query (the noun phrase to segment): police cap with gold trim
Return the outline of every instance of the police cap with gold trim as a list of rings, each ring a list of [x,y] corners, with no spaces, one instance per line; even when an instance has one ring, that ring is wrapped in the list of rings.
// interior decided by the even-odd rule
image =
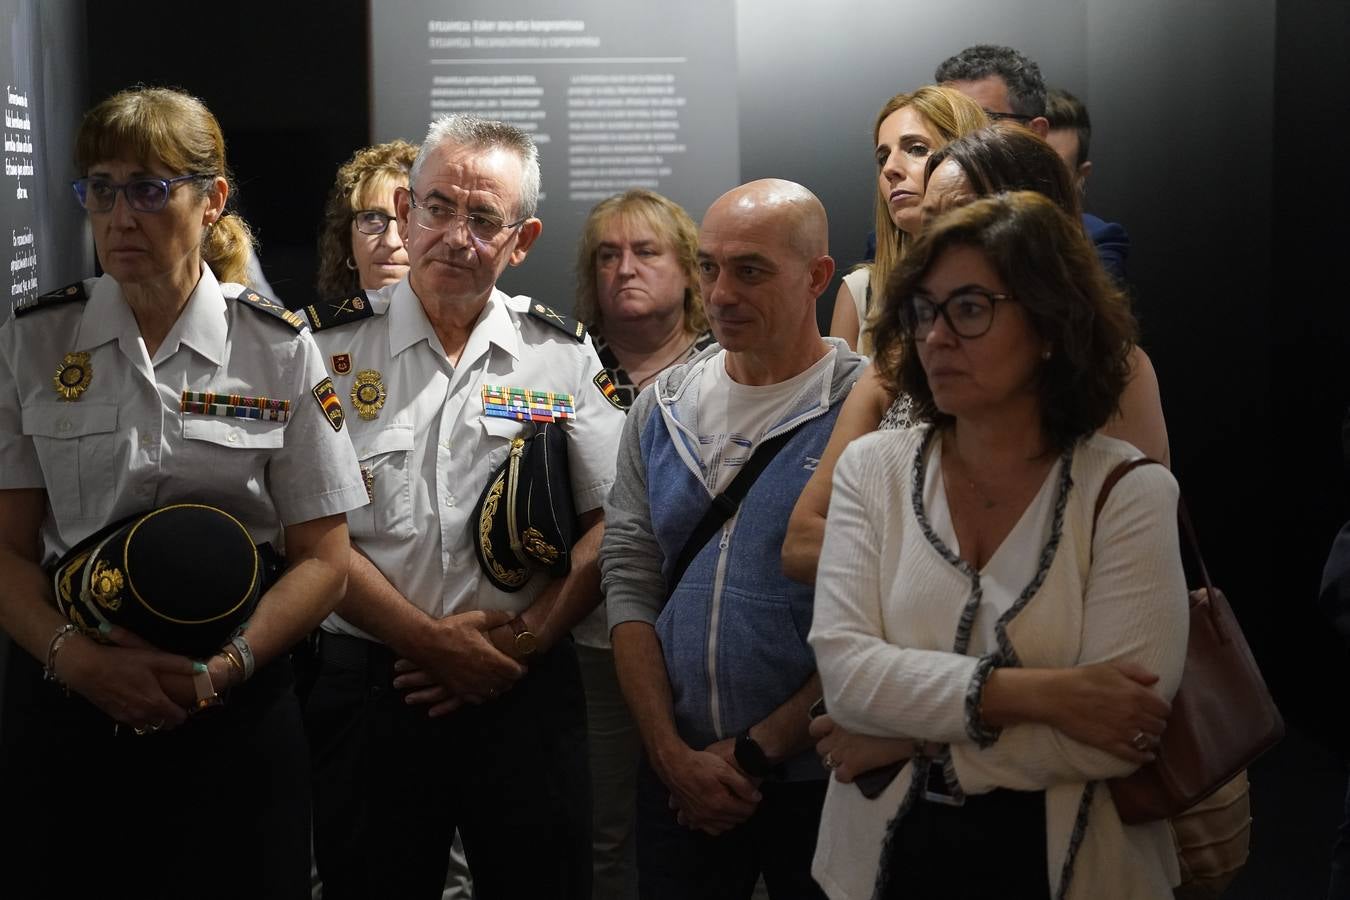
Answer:
[[[514,438],[507,458],[491,476],[476,505],[470,522],[480,567],[491,583],[503,592],[519,591],[537,569],[556,577],[566,574],[570,568],[570,552],[576,540],[577,523],[567,458],[567,439],[561,423],[536,421],[534,434]]]
[[[83,632],[97,639],[101,623],[123,627],[163,650],[194,657],[206,657],[227,642],[252,613],[268,581],[269,547],[260,553],[242,524],[223,510],[200,504],[185,503],[167,506],[114,523],[77,545],[57,564],[52,577],[59,609]]]

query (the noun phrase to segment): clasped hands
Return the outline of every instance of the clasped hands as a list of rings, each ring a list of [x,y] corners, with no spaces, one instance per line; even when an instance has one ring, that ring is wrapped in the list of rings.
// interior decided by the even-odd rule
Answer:
[[[715,836],[723,833],[749,819],[763,797],[758,788],[760,780],[750,776],[740,769],[734,758],[735,738],[727,738],[714,743],[702,750],[694,750],[686,746],[677,749],[659,769],[658,773],[670,792],[669,807],[676,812],[677,823],[694,830],[700,830]]]
[[[426,704],[428,716],[437,717],[450,713],[466,703],[479,704],[495,699],[510,689],[526,672],[526,666],[513,657],[514,636],[507,624],[514,617],[512,613],[494,610],[477,610],[448,616],[436,621],[431,639],[415,659],[399,659],[395,665],[394,688],[407,691],[405,701],[410,704]]]
[[[231,685],[228,664],[217,654],[206,663],[159,649],[124,627],[109,625],[102,629],[99,642],[79,635],[67,641],[57,660],[58,676],[69,688],[87,699],[120,725],[132,726],[138,734],[150,734],[179,727],[199,705],[193,678],[206,664],[214,689],[223,690]]]

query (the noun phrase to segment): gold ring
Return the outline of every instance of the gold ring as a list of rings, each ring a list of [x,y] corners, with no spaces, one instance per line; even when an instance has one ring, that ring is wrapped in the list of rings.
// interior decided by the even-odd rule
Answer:
[[[823,764],[827,769],[834,770],[841,764],[833,758],[832,753],[827,752],[823,760]]]
[[[1137,750],[1141,752],[1146,752],[1152,747],[1152,739],[1143,731],[1139,729],[1131,740],[1131,745]]]

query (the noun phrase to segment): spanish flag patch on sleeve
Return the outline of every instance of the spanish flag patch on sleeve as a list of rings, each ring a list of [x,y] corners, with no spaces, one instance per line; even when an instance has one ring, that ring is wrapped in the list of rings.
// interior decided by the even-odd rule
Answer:
[[[312,388],[312,392],[328,421],[335,431],[341,431],[344,421],[343,409],[331,377],[326,377]]]

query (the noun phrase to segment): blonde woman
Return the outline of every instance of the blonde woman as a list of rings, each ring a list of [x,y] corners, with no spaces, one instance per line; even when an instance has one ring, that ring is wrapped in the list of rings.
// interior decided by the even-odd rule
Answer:
[[[870,354],[871,342],[867,335],[867,313],[872,304],[868,298],[879,297],[888,278],[921,226],[920,206],[924,191],[924,168],[930,154],[950,141],[988,124],[988,117],[976,102],[951,88],[929,85],[910,93],[895,94],[880,110],[874,124],[876,177],[875,214],[876,253],[873,263],[859,267],[846,276],[836,298],[830,333],[847,341],[851,348]]]

